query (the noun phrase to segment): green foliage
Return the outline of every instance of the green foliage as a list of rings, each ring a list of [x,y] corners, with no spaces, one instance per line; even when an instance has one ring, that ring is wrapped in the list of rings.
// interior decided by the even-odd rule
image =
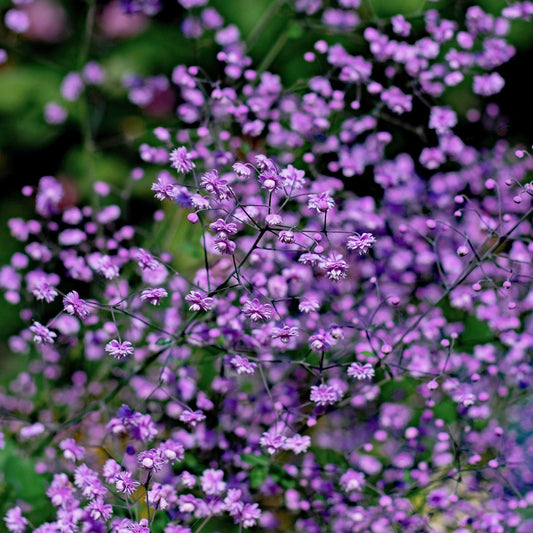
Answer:
[[[0,451],[0,471],[2,475],[0,479],[0,516],[4,516],[6,511],[11,507],[6,503],[21,500],[31,503],[32,509],[27,515],[30,520],[34,519],[39,523],[46,521],[47,517],[52,518],[50,511],[50,505],[45,495],[45,480],[43,476],[36,473],[34,460],[20,454],[15,443],[7,440],[5,448]]]

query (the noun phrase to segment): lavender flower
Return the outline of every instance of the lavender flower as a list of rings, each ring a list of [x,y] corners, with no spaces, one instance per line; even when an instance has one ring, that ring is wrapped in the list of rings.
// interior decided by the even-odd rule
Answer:
[[[182,173],[186,174],[190,172],[195,168],[195,164],[192,160],[192,154],[187,151],[186,147],[183,146],[176,149],[171,152],[169,157],[172,167],[176,169],[178,173]]]
[[[153,288],[147,289],[142,291],[141,296],[141,301],[146,301],[155,306],[160,305],[162,299],[168,296],[167,291],[163,288]]]
[[[212,309],[214,305],[214,299],[208,296],[197,291],[192,291],[185,296],[185,301],[190,304],[189,309],[191,311],[197,312],[202,311],[208,311]]]
[[[53,344],[57,334],[49,329],[38,322],[34,322],[34,324],[30,327],[30,331],[34,333],[33,341],[37,344]]]
[[[114,339],[106,344],[105,350],[116,359],[121,360],[133,354],[134,350],[132,343],[128,341],[121,341]]]
[[[68,314],[76,316],[82,320],[86,319],[90,315],[90,310],[85,300],[81,299],[77,291],[71,291],[66,294],[63,300],[64,309]]]
[[[376,241],[375,237],[369,233],[362,233],[364,234],[350,236],[347,241],[346,246],[349,251],[358,251],[359,255],[364,255],[368,253],[369,249],[373,247]]]

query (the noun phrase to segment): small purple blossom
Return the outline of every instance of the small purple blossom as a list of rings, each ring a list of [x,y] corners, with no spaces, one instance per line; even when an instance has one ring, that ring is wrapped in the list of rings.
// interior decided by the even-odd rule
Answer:
[[[206,495],[213,496],[219,496],[224,492],[227,484],[223,481],[224,473],[222,470],[210,469],[205,470],[200,479],[201,488]]]
[[[308,201],[308,207],[315,210],[319,213],[324,213],[331,209],[335,208],[335,202],[328,192],[324,192],[319,194],[311,195]]]
[[[268,453],[271,455],[273,455],[285,447],[286,437],[282,435],[278,434],[276,435],[269,432],[264,432],[259,442],[260,445],[266,448]]]
[[[76,316],[82,320],[83,320],[89,316],[90,310],[85,300],[80,298],[78,292],[73,290],[66,294],[63,300],[64,309],[68,314]]]
[[[22,515],[22,511],[20,507],[17,506],[8,510],[4,519],[7,528],[9,532],[14,533],[24,533],[28,524],[28,520]]]
[[[348,263],[343,260],[343,256],[340,254],[332,253],[327,257],[320,260],[319,267],[325,271],[325,276],[329,279],[333,281],[339,281],[345,278],[347,274],[348,268]]]
[[[195,427],[199,423],[203,421],[206,417],[201,410],[191,411],[193,410],[184,410],[179,417],[179,420],[188,424],[192,427]]]
[[[128,341],[121,341],[113,339],[106,345],[105,350],[107,352],[115,358],[115,359],[120,360],[124,359],[134,353],[134,349],[132,343]]]
[[[161,201],[167,199],[173,202],[176,198],[178,194],[178,189],[173,182],[173,180],[166,174],[164,174],[159,176],[156,182],[152,184],[151,190],[155,192],[155,198]]]
[[[178,173],[182,173],[186,174],[190,172],[195,168],[195,164],[192,160],[192,154],[188,152],[186,147],[182,146],[174,150],[170,153],[169,158],[172,167],[176,169]]]
[[[34,334],[33,341],[37,344],[53,344],[57,334],[49,329],[38,322],[34,322],[30,329]]]
[[[332,405],[338,402],[342,397],[342,392],[338,388],[322,384],[317,386],[312,386],[311,389],[310,400],[320,406],[325,406]]]
[[[360,235],[353,235],[348,237],[347,241],[346,246],[349,251],[357,251],[360,255],[364,255],[368,253],[369,249],[373,247],[376,241],[375,237],[370,233],[364,233]]]
[[[59,446],[63,451],[64,458],[70,461],[79,461],[83,459],[86,450],[82,447],[77,445],[74,439],[69,438],[62,441]]]
[[[155,306],[160,305],[162,299],[168,296],[167,291],[163,288],[152,288],[150,289],[143,290],[140,297],[141,301],[146,301]]]
[[[291,338],[295,337],[299,335],[298,328],[284,325],[286,326],[279,328],[276,327],[272,329],[272,339],[278,339],[285,344],[289,342]]]
[[[242,313],[253,322],[266,321],[270,320],[272,313],[272,306],[269,304],[261,304],[257,298],[253,298],[255,299],[245,301],[242,309]]]
[[[198,291],[192,291],[185,296],[185,301],[190,304],[189,306],[189,310],[195,312],[204,311],[208,311],[212,309],[214,305],[214,299],[205,294]]]
[[[206,191],[214,197],[219,200],[223,200],[229,197],[229,189],[227,185],[227,180],[220,178],[216,170],[211,170],[213,171],[207,173],[201,178],[200,185],[204,187]]]
[[[240,375],[245,374],[250,375],[254,374],[257,364],[249,361],[248,359],[244,357],[239,355],[234,355],[230,360],[230,364],[233,369]]]
[[[362,363],[355,362],[350,365],[347,371],[348,376],[352,377],[357,380],[370,380],[374,377],[375,371],[370,363],[360,364]]]
[[[159,450],[155,449],[151,449],[142,452],[137,455],[137,462],[139,466],[148,471],[153,472],[157,472],[162,469],[163,465],[165,464],[166,460],[161,454]]]
[[[359,492],[363,489],[365,481],[365,477],[363,473],[357,472],[350,468],[341,476],[340,480],[340,484],[343,489],[344,490],[349,493],[354,492]]]
[[[137,489],[138,486],[140,486],[140,483],[132,479],[132,473],[128,471],[124,471],[119,473],[115,476],[115,486],[117,491],[126,495],[129,496],[133,495]]]

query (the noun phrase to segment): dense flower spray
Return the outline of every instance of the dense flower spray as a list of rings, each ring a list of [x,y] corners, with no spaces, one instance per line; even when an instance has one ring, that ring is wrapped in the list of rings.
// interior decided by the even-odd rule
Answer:
[[[142,112],[153,113],[168,92],[177,98],[177,111],[138,146],[141,163],[130,175],[152,194],[155,221],[150,233],[125,221],[130,184],[115,192],[107,183],[95,182],[93,204],[74,207],[60,178],[45,176],[22,192],[35,200],[35,219],[11,218],[8,228],[21,247],[0,270],[0,286],[8,302],[21,306],[26,327],[9,341],[11,351],[29,359],[28,366],[0,395],[5,437],[32,452],[39,473],[45,475],[52,512],[33,531],[192,532],[254,528],[258,531],[408,532],[433,531],[527,533],[533,526],[526,516],[533,501],[533,467],[528,459],[531,406],[524,397],[533,380],[530,353],[533,346],[531,240],[533,159],[523,147],[516,151],[501,139],[488,149],[461,138],[461,114],[444,99],[447,88],[466,83],[474,96],[487,98],[505,89],[505,80],[496,70],[516,53],[506,39],[514,19],[531,20],[533,4],[514,2],[495,17],[472,5],[460,19],[449,20],[437,9],[427,9],[413,25],[401,14],[375,24],[358,0],[340,0],[331,8],[319,1],[291,1],[288,6],[322,28],[324,35],[304,57],[316,73],[293,89],[264,65],[255,68],[237,26],[227,23],[207,0],[178,1],[185,14],[180,31],[193,42],[205,34],[216,43],[223,76],[213,81],[200,65],[177,65],[170,76],[124,78],[129,100]],[[155,227],[166,218],[176,219],[197,252],[192,269],[158,243]],[[58,89],[66,103],[83,99],[88,87],[104,84],[106,72],[90,61],[81,72],[69,72]],[[160,1],[111,2],[101,15],[145,23],[165,7]],[[9,532],[28,531],[31,508],[15,501],[3,519]],[[17,35],[28,31],[25,2],[17,2],[4,18],[6,27]],[[380,193],[357,195],[359,180],[370,179]],[[47,107],[46,120],[53,125],[66,119],[57,108]],[[398,140],[401,130],[419,140],[414,151]],[[365,42],[358,51],[341,37],[356,33]]]

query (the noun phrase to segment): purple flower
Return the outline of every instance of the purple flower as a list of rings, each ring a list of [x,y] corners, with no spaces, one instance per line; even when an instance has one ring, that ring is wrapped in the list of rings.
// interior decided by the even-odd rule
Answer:
[[[308,207],[314,209],[319,213],[323,213],[335,207],[335,203],[327,191],[322,193],[311,195],[308,201]]]
[[[203,412],[200,410],[193,411],[189,410],[184,410],[179,417],[179,420],[188,424],[194,427],[206,418]]]
[[[281,343],[287,344],[291,338],[299,335],[298,329],[297,327],[284,326],[281,328],[276,327],[272,329],[272,339],[280,339]]]
[[[80,96],[84,88],[84,84],[81,75],[77,72],[69,72],[65,77],[62,82],[61,87],[61,93],[65,100],[72,101],[76,101]]]
[[[393,26],[393,32],[401,36],[405,37],[409,36],[411,29],[411,23],[407,22],[403,15],[396,15],[391,18],[391,22]]]
[[[347,274],[348,268],[348,264],[343,260],[342,255],[333,253],[328,256],[328,257],[321,260],[319,264],[320,268],[325,271],[325,274],[327,278],[333,281],[339,281],[345,278]]]
[[[184,458],[184,453],[185,451],[183,445],[176,441],[171,439],[169,439],[161,444],[159,447],[160,455],[170,462],[181,462]]]
[[[62,441],[59,446],[63,451],[63,454],[66,459],[70,461],[79,461],[83,459],[86,450],[82,447],[77,445],[74,439],[69,438]]]
[[[228,223],[223,220],[219,218],[214,222],[210,224],[209,228],[213,231],[217,233],[223,233],[229,235],[235,235],[238,230],[236,223]]]
[[[223,481],[224,473],[222,470],[209,469],[205,470],[200,479],[201,486],[204,493],[211,496],[217,496],[223,493],[226,487],[226,483]]]
[[[311,389],[310,400],[320,406],[325,406],[334,404],[342,398],[342,392],[338,388],[322,384],[318,386],[312,386]]]
[[[44,112],[45,121],[49,124],[61,124],[66,120],[67,116],[67,111],[61,105],[56,102],[50,102],[45,105]]]
[[[62,186],[53,176],[45,176],[40,179],[36,199],[36,212],[47,218],[58,212],[58,206],[63,197],[64,193]]]
[[[164,174],[159,176],[156,182],[152,184],[151,189],[153,191],[155,191],[155,198],[161,201],[167,199],[171,201],[175,200],[178,194],[178,188],[174,184],[170,177],[166,174]]]
[[[246,528],[253,527],[261,517],[261,511],[259,508],[257,503],[252,504],[246,503],[240,512],[236,514],[235,519],[235,523],[242,524],[242,527]]]
[[[317,300],[313,298],[307,297],[303,297],[299,304],[299,310],[303,313],[310,313],[316,311],[320,308],[320,302]]]
[[[479,76],[474,76],[473,91],[477,94],[484,96],[490,96],[498,93],[504,88],[505,82],[501,75],[496,72],[490,74],[486,74]]]
[[[227,238],[222,232],[214,239],[214,243],[213,247],[215,252],[220,255],[233,255],[236,248],[236,244],[232,241]]]
[[[104,522],[108,521],[111,517],[113,513],[113,507],[109,504],[105,504],[102,497],[98,497],[90,502],[85,509],[89,511],[91,518],[96,521],[103,520]]]
[[[227,181],[219,177],[217,170],[213,170],[205,174],[200,181],[200,185],[204,187],[206,191],[219,200],[223,200],[227,198],[229,194],[229,190],[227,186]]]
[[[58,294],[56,290],[53,286],[49,284],[46,278],[42,277],[43,278],[38,279],[33,287],[32,292],[36,299],[40,301],[44,300],[48,303],[52,302]]]
[[[118,266],[114,264],[112,258],[107,255],[103,255],[96,261],[96,271],[107,279],[109,280],[117,278],[119,274],[119,270]]]
[[[28,522],[26,518],[22,516],[22,512],[20,507],[17,506],[9,510],[8,510],[4,519],[7,529],[12,533],[23,533],[26,529]]]
[[[293,451],[296,454],[305,453],[311,445],[311,438],[306,435],[295,434],[291,437],[287,438],[284,444],[284,449]]]
[[[239,355],[234,355],[230,360],[230,364],[233,369],[240,375],[245,374],[249,375],[254,374],[257,364],[251,362],[246,358]]]
[[[254,300],[247,300],[244,304],[242,308],[242,313],[253,322],[266,321],[270,320],[272,313],[272,306],[268,304],[261,304],[257,298],[252,299]]]
[[[138,261],[138,266],[143,270],[150,270],[155,271],[159,266],[159,262],[153,258],[152,254],[141,248],[136,251],[135,259]]]
[[[192,163],[192,154],[187,151],[186,147],[182,146],[174,150],[170,153],[169,158],[171,163],[171,167],[175,168],[177,172],[186,174],[196,167],[193,161]]]
[[[197,312],[202,311],[208,311],[213,308],[214,304],[214,299],[204,294],[197,291],[192,291],[185,296],[185,301],[190,304],[189,309],[191,311]]]
[[[130,496],[134,494],[136,490],[140,483],[132,479],[132,473],[128,471],[124,471],[119,473],[115,477],[115,486],[117,491]]]
[[[359,492],[363,489],[365,480],[364,474],[360,472],[356,472],[350,468],[341,476],[340,480],[340,484],[343,489],[347,492]]]
[[[357,380],[370,380],[375,376],[375,371],[371,364],[367,363],[363,364],[356,362],[350,365],[347,371],[348,376],[355,378]]]
[[[49,329],[38,322],[34,322],[33,326],[30,326],[30,330],[34,333],[33,341],[37,344],[53,344],[54,340],[57,336],[57,334]]]
[[[16,9],[10,9],[5,13],[4,20],[5,26],[15,33],[23,33],[30,28],[30,20],[26,12]]]
[[[447,132],[457,124],[457,116],[455,112],[448,107],[441,107],[435,106],[431,108],[429,124],[430,128],[435,130],[439,134],[443,134]]]
[[[287,244],[291,244],[295,242],[295,235],[293,231],[289,230],[284,230],[279,233],[279,234],[278,238],[281,243]]]
[[[233,166],[232,168],[236,175],[241,178],[248,178],[251,176],[252,172],[251,168],[246,163],[236,162]]]
[[[335,344],[335,340],[330,333],[319,330],[318,332],[309,337],[308,342],[311,349],[318,352],[330,350],[331,346]]]
[[[120,342],[119,340],[114,339],[106,345],[105,350],[116,359],[120,360],[126,358],[134,353],[134,349],[131,342],[125,341]]]
[[[276,191],[280,189],[282,185],[282,180],[281,176],[279,176],[275,170],[267,170],[259,175],[258,179],[262,187],[271,193]]]
[[[264,432],[259,442],[260,445],[266,448],[268,453],[272,455],[276,453],[285,447],[286,437],[282,435],[276,435],[269,432]]]
[[[148,289],[142,291],[141,297],[141,301],[147,301],[151,304],[155,306],[161,304],[161,299],[167,297],[168,295],[167,291],[163,288],[154,288]]]
[[[65,295],[63,301],[64,309],[68,314],[76,316],[82,320],[88,317],[90,313],[90,309],[87,305],[85,300],[81,299],[76,291],[71,291]]]
[[[382,101],[386,104],[389,109],[396,114],[400,115],[406,112],[410,112],[412,109],[412,96],[404,94],[398,87],[392,87],[386,90],[381,93],[381,97]]]
[[[137,461],[140,466],[146,470],[152,472],[156,472],[162,469],[163,465],[166,463],[166,459],[162,456],[159,450],[155,449],[151,449],[142,452],[137,455]]]
[[[374,245],[376,241],[375,237],[369,233],[364,233],[361,235],[355,235],[348,237],[347,241],[346,246],[349,251],[357,251],[361,255],[365,255]]]

